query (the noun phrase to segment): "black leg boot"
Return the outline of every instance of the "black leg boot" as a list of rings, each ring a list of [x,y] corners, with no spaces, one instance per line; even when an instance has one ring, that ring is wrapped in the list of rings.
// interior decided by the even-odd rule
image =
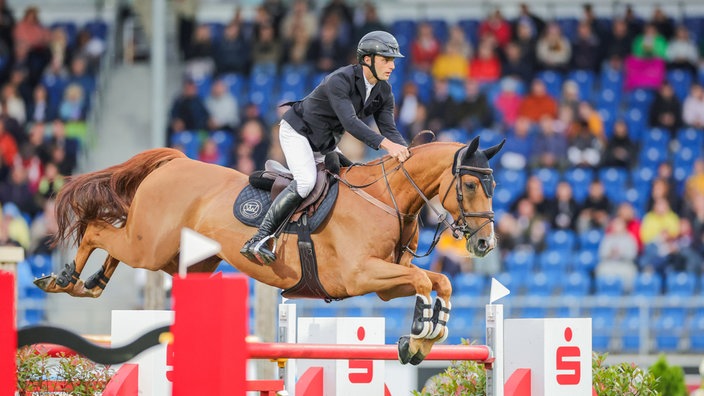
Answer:
[[[296,188],[296,181],[294,180],[280,193],[272,203],[261,224],[257,233],[249,240],[244,245],[240,251],[240,253],[252,261],[258,261],[263,264],[269,265],[276,260],[276,256],[267,243],[270,238],[282,223],[287,220],[304,198],[299,195]]]

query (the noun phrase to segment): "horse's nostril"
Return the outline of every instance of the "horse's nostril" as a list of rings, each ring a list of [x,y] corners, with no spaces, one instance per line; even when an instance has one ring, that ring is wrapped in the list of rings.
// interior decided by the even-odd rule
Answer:
[[[477,245],[478,250],[483,252],[487,250],[489,245],[488,241],[485,239],[479,239]]]

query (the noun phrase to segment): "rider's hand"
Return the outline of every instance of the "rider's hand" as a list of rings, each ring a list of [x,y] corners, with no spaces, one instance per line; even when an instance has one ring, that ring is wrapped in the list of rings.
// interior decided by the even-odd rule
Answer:
[[[410,157],[410,152],[406,146],[393,142],[386,138],[381,142],[380,147],[387,151],[390,155],[397,159],[398,161],[403,162]]]

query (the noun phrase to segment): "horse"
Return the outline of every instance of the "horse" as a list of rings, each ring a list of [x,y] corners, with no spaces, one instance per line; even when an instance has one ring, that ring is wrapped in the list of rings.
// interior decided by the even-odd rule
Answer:
[[[442,224],[458,238],[464,238],[467,251],[472,256],[483,257],[496,246],[492,197],[495,183],[489,161],[505,143],[481,150],[478,136],[466,144],[451,142],[430,142],[410,148],[411,156],[402,163],[387,155],[375,160],[342,168],[338,176],[339,184],[338,195],[330,214],[311,237],[318,257],[317,269],[318,283],[332,300],[374,293],[384,302],[398,297],[416,296],[411,333],[398,341],[399,361],[419,365],[435,343],[444,341],[448,336],[447,321],[450,315],[452,286],[446,275],[417,267],[412,263],[417,245],[419,211],[436,195],[447,213],[436,211]],[[139,153],[123,163],[101,170],[72,177],[61,189],[56,200],[58,231],[54,236],[54,244],[76,243],[78,247],[74,262],[66,264],[59,276],[54,274],[34,281],[45,292],[65,292],[76,297],[99,297],[120,261],[134,268],[177,274],[181,229],[187,227],[220,243],[222,248],[218,254],[189,267],[189,272],[213,272],[222,260],[254,279],[277,288],[290,289],[301,280],[302,267],[294,234],[282,234],[278,239],[277,260],[268,266],[245,259],[238,251],[254,230],[233,218],[233,201],[249,183],[248,176],[233,169],[189,159],[180,151],[168,148],[156,148]],[[85,282],[79,276],[94,249],[102,249],[108,253],[102,268]],[[431,290],[437,293],[431,306]]]

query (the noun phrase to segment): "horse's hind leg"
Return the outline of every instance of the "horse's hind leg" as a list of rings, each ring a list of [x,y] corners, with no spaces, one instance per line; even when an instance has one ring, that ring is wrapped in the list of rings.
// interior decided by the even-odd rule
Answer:
[[[75,290],[79,287],[78,283],[74,288],[74,293],[83,294],[98,298],[102,293],[119,263],[120,261],[109,255],[106,258],[104,263],[99,270],[88,278],[82,286],[82,290]]]

